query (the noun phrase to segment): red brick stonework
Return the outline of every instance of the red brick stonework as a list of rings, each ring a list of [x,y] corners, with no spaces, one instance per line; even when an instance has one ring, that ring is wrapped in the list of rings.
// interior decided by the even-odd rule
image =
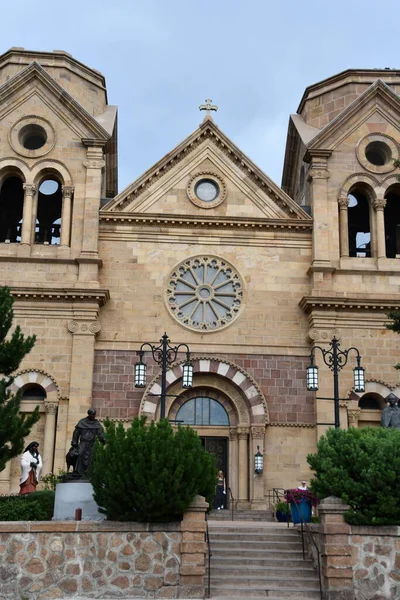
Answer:
[[[269,419],[270,423],[301,423],[310,424],[315,422],[315,406],[313,394],[306,391],[306,368],[309,363],[308,357],[291,357],[238,354],[226,354],[212,357],[217,360],[231,362],[253,379],[263,394],[268,405]],[[134,366],[138,359],[137,353],[133,351],[100,350],[95,352],[93,396],[93,404],[100,418],[133,418],[138,415],[141,400],[144,393],[144,389],[134,389]],[[147,356],[147,383],[160,374],[160,368]],[[193,356],[195,372],[199,372],[199,361]]]

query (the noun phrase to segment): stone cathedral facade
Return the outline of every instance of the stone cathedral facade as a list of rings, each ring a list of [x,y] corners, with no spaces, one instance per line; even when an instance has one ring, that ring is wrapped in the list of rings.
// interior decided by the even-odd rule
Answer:
[[[174,149],[121,192],[117,188],[117,108],[108,104],[105,77],[64,52],[34,52],[14,47],[0,57],[0,284],[10,286],[15,300],[15,320],[26,334],[36,333],[38,341],[16,375],[13,388],[23,390],[22,412],[39,405],[42,416],[29,438],[39,440],[46,473],[63,468],[75,423],[93,406],[101,420],[107,417],[128,424],[137,414],[159,419],[160,368],[147,353],[147,388],[134,388],[134,369],[141,343],[157,343],[166,331],[173,345],[187,343],[194,366],[193,388],[182,389],[183,352],[167,371],[166,417],[193,426],[225,472],[234,497],[242,507],[264,508],[268,489],[294,486],[310,475],[305,458],[333,418],[333,376],[316,350],[321,386],[317,393],[306,391],[306,371],[314,345],[326,348],[335,335],[344,349],[354,346],[360,351],[366,378],[365,394],[357,394],[353,387],[354,356],[340,373],[340,426],[377,425],[389,391],[399,392],[400,384],[393,366],[398,360],[398,337],[385,329],[386,311],[400,306],[400,187],[396,162],[400,146],[400,70],[348,70],[307,88],[296,113],[290,116],[282,186],[278,186],[220,130],[207,110],[199,127]],[[18,491],[19,463],[16,459],[0,475],[0,493]],[[254,454],[259,450],[264,458],[263,474],[254,474]]]

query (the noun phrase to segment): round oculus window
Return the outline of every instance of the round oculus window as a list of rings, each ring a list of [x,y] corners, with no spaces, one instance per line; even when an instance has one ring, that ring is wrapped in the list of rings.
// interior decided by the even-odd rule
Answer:
[[[207,202],[212,202],[218,198],[219,192],[219,187],[216,181],[209,179],[202,179],[196,183],[195,188],[195,194],[200,201]]]
[[[392,158],[392,153],[390,147],[385,143],[381,141],[377,140],[378,141],[373,141],[368,144],[365,150],[365,155],[368,161],[372,164],[379,167],[387,164]]]
[[[167,288],[167,305],[173,316],[183,325],[198,331],[212,331],[220,329],[228,325],[238,316],[243,300],[243,282],[237,271],[228,262],[216,257],[199,256],[187,260],[176,267],[169,277]]]

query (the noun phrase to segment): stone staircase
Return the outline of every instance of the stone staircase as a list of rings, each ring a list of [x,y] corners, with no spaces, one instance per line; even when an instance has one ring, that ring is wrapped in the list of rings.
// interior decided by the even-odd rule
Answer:
[[[320,600],[318,577],[310,560],[303,560],[301,539],[296,529],[283,524],[262,522],[254,523],[213,521],[210,514],[208,523],[212,555],[210,576],[212,600],[226,600],[228,596],[238,600],[263,597],[272,600]],[[207,587],[207,572],[205,582]]]
[[[272,510],[253,510],[235,509],[233,515],[234,513],[234,521],[265,521],[272,522],[274,521],[273,514]],[[210,513],[208,518],[212,520],[227,521],[232,521],[232,512],[230,508],[221,510],[213,509]]]

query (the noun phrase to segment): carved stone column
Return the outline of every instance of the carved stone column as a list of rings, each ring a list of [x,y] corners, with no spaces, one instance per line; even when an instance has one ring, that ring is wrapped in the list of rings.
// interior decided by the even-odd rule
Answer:
[[[61,229],[60,246],[69,246],[70,244],[71,216],[72,218],[72,196],[75,189],[71,186],[62,186],[62,208]]]
[[[21,244],[31,244],[33,239],[32,222],[33,224],[33,198],[36,193],[36,186],[32,184],[23,184],[23,188],[25,192],[24,198],[23,213],[22,225],[21,240]]]
[[[358,423],[360,415],[360,409],[351,409],[347,411],[348,413],[348,421],[349,427],[359,428],[358,427]]]
[[[348,226],[348,209],[349,201],[347,196],[338,199],[339,211],[339,219],[340,241],[340,257],[349,257],[349,249]]]
[[[386,205],[386,198],[380,197],[375,199],[373,203],[373,207],[376,213],[376,223],[377,255],[377,259],[386,257],[385,229],[384,218],[384,209]]]
[[[239,479],[238,446],[238,433],[236,428],[230,428],[229,433],[230,438],[229,449],[229,460],[230,470],[229,485],[232,491],[232,494],[236,502],[239,496],[239,487],[238,483]],[[231,501],[229,496],[228,500]]]
[[[43,458],[43,467],[42,476],[53,471],[54,450],[56,425],[56,416],[58,407],[58,403],[45,401],[44,404],[46,412],[46,416],[44,436]]]
[[[313,231],[313,261],[312,265],[315,269],[324,270],[331,270],[330,251],[330,229],[332,226],[332,219],[329,213],[328,192],[328,179],[330,175],[327,164],[331,151],[319,150],[313,150],[310,157],[311,161],[311,167],[308,172],[308,180],[311,186],[312,200],[312,207],[314,224]]]
[[[252,508],[261,510],[266,508],[266,504],[264,498],[264,472],[258,475],[254,471],[254,464],[250,471],[253,475],[252,479],[253,483],[251,491],[251,506]],[[265,426],[251,426],[251,440],[252,452],[250,456],[250,462],[258,450],[263,454],[264,454]]]
[[[248,497],[248,466],[249,462],[248,447],[248,440],[249,428],[245,427],[240,427],[237,429],[239,442],[239,495],[238,508],[246,508],[249,506]]]

